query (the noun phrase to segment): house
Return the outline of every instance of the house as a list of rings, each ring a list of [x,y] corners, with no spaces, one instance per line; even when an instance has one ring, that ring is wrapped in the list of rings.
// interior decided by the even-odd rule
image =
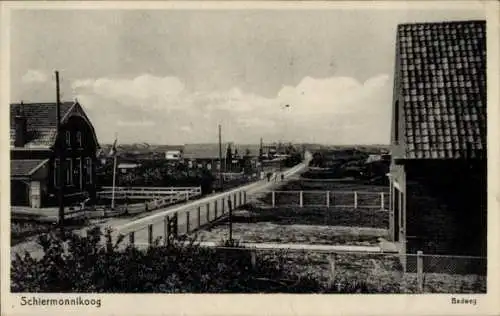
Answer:
[[[118,164],[117,169],[122,173],[127,173],[140,167],[142,165],[137,163],[131,163],[123,162]]]
[[[183,146],[169,146],[167,150],[165,152],[165,159],[170,162],[175,162],[182,161],[183,159]]]
[[[391,203],[390,208],[390,228],[392,240],[401,243],[401,252],[414,253],[421,249],[424,253],[486,256],[486,194],[487,190],[486,151],[486,26],[484,21],[459,21],[454,22],[407,24],[399,25],[397,29],[391,141],[392,158],[390,168]]]
[[[78,102],[61,102],[60,107],[60,126],[61,134],[57,134],[57,112],[55,103],[20,103],[10,104],[10,146],[11,168],[11,204],[37,208],[56,205],[57,201],[59,181],[56,171],[59,164],[58,152],[64,152],[63,168],[65,185],[64,192],[66,202],[82,199],[87,195],[95,197],[95,165],[97,161],[96,152],[99,146],[95,132],[91,122]]]

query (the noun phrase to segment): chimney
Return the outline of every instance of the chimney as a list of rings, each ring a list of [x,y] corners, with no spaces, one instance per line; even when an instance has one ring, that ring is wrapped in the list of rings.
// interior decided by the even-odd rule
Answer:
[[[24,147],[25,143],[26,143],[27,131],[27,127],[26,118],[24,114],[23,107],[23,102],[21,102],[21,104],[17,107],[16,112],[15,118],[14,119],[15,131],[15,135],[14,146],[17,147]]]

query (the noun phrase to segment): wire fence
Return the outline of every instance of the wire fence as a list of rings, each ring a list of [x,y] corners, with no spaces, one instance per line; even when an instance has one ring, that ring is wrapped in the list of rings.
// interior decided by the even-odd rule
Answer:
[[[407,254],[372,252],[363,252],[330,250],[293,249],[282,249],[260,248],[260,244],[248,245],[221,241],[211,245],[202,244],[198,246],[212,248],[222,256],[230,255],[241,260],[247,261],[250,268],[257,270],[264,265],[277,267],[281,271],[285,271],[280,278],[291,279],[304,279],[313,280],[317,285],[310,292],[333,293],[413,293],[417,294],[426,293],[486,293],[486,257],[449,256],[425,254]],[[149,244],[134,244],[139,248],[147,248]],[[286,288],[276,289],[276,292],[289,292]],[[281,279],[277,279],[272,283],[283,283]],[[248,291],[254,292],[255,288]]]

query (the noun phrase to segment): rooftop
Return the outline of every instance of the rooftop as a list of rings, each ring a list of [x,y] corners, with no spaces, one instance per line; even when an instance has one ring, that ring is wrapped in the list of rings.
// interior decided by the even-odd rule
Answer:
[[[416,159],[435,158],[477,158],[484,157],[486,149],[486,21],[455,21],[453,22],[404,24],[399,25],[397,31],[397,65],[400,89],[400,103],[403,121],[405,152],[402,158]]]
[[[49,147],[55,142],[56,136],[56,127],[57,123],[56,110],[56,103],[15,103],[10,105],[10,141],[11,147],[14,143],[15,133],[15,121],[14,119],[19,110],[26,116],[27,136],[25,147],[30,148],[45,147]],[[67,112],[68,113],[75,102],[61,102],[61,120]]]
[[[36,170],[48,162],[48,159],[32,159],[28,160],[20,159],[13,159],[10,161],[11,169],[11,177],[24,177],[32,175]]]

